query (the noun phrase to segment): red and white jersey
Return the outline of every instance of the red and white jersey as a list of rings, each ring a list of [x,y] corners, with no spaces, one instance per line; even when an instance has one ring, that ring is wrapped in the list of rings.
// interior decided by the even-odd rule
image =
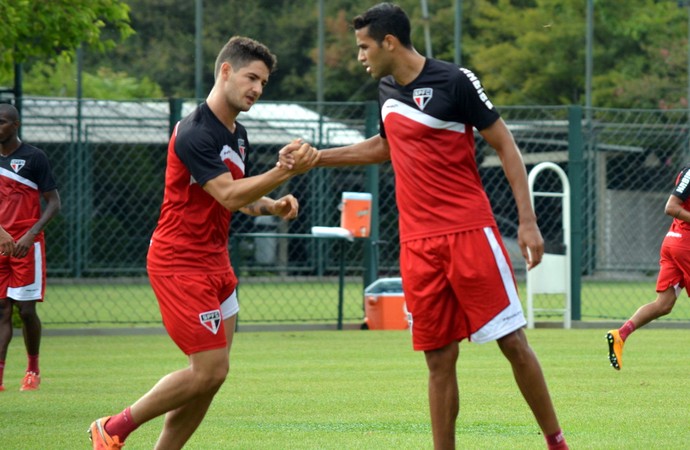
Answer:
[[[662,245],[667,245],[686,248],[690,249],[690,224],[680,219],[674,219],[664,240]],[[679,198],[683,201],[682,205],[683,209],[690,211],[690,167],[684,167],[676,177],[675,184],[672,194]]]
[[[22,142],[19,147],[9,156],[0,156],[0,224],[14,239],[18,239],[26,233],[39,219],[41,215],[41,193],[57,189],[57,184],[55,180],[46,154],[40,149]]]
[[[232,214],[202,188],[205,183],[230,170],[234,180],[245,177],[249,145],[245,128],[238,123],[234,133],[227,129],[204,103],[176,125],[168,147],[164,197],[159,220],[152,237],[147,259],[148,273],[163,274],[222,273],[231,270],[228,248],[228,235]]]
[[[380,135],[388,140],[393,167],[396,177],[396,194],[401,242],[495,225],[491,207],[480,178],[475,158],[475,144],[472,127],[481,130],[491,125],[500,117],[484,92],[479,80],[471,71],[443,61],[428,58],[420,75],[408,85],[399,86],[391,76],[383,78],[379,85],[379,99],[381,110]]]

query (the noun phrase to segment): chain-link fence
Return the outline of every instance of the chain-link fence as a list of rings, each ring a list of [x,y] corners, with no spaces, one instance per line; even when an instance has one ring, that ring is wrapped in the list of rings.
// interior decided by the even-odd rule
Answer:
[[[133,102],[23,98],[22,138],[47,151],[59,182],[64,211],[47,228],[48,283],[46,301],[40,307],[44,323],[49,327],[70,326],[152,325],[160,322],[155,299],[146,281],[145,262],[149,239],[157,220],[162,197],[167,141],[172,125],[194,108],[195,102],[182,100]],[[568,172],[572,190],[572,232],[573,274],[576,320],[623,320],[639,306],[653,299],[659,246],[671,220],[662,213],[674,179],[688,155],[688,117],[686,111],[583,110],[577,107],[513,107],[500,109],[521,148],[528,170],[541,161],[554,161]],[[378,277],[398,275],[398,235],[393,172],[390,164],[332,169],[316,169],[281,186],[272,196],[293,193],[300,201],[300,216],[290,222],[234,214],[231,235],[231,256],[240,280],[240,324],[308,323],[321,324],[356,324],[362,322],[362,289]],[[252,150],[249,173],[260,173],[275,165],[278,149],[298,136],[322,149],[357,142],[377,132],[378,114],[376,103],[262,103],[238,118],[247,127]],[[498,158],[477,133],[479,170],[522,286],[525,274],[517,245],[517,217],[512,195]],[[310,232],[312,226],[339,226],[342,191],[373,193],[372,237],[351,242],[313,237]],[[534,202],[549,252],[562,252],[563,233],[561,204],[547,197]],[[680,301],[669,320],[690,320],[690,307]],[[540,191],[560,188],[557,177],[544,176],[537,187]]]

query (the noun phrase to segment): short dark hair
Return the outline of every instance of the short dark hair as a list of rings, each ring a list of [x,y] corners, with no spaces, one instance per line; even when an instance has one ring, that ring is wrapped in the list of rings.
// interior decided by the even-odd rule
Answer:
[[[0,103],[0,114],[6,115],[8,119],[14,122],[18,122],[20,118],[19,113],[15,106],[9,103]]]
[[[353,27],[357,30],[368,27],[368,35],[381,45],[386,35],[392,35],[396,37],[405,48],[412,48],[411,37],[411,27],[409,19],[406,13],[400,6],[390,3],[383,2],[372,7],[362,14],[353,19]]]
[[[218,76],[222,63],[227,62],[236,70],[246,66],[256,60],[263,61],[269,69],[269,73],[274,71],[277,65],[277,59],[264,44],[247,37],[237,36],[232,36],[220,51],[217,57],[215,64],[214,77]]]

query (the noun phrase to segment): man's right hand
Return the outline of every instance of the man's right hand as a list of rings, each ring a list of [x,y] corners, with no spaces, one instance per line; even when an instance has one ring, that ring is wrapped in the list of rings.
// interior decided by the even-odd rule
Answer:
[[[13,254],[15,246],[15,242],[10,234],[0,227],[0,256],[10,256]]]
[[[292,163],[289,168],[285,165],[281,165],[279,160],[278,166],[287,170],[295,174],[301,174],[306,172],[313,168],[318,162],[320,158],[320,154],[317,149],[306,143],[304,143],[297,149],[292,148],[294,142],[281,149],[281,155],[284,150],[292,157]]]

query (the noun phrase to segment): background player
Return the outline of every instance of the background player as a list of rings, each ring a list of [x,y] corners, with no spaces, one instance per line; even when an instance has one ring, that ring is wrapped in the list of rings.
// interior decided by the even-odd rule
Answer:
[[[376,163],[391,160],[395,171],[400,234],[400,265],[407,308],[412,317],[411,326],[414,349],[424,351],[429,371],[429,396],[434,448],[450,449],[455,447],[455,425],[459,409],[459,399],[456,369],[460,341],[466,338],[476,342],[495,340],[510,363],[517,383],[545,436],[549,449],[567,449],[537,357],[528,344],[523,328],[526,324],[511,267],[476,167],[473,127],[477,128],[482,136],[497,152],[516,201],[519,218],[518,241],[529,268],[536,266],[543,256],[543,241],[530,200],[525,166],[512,135],[489,100],[477,77],[468,70],[420,55],[411,44],[409,19],[402,9],[390,3],[380,3],[354,19],[355,36],[359,50],[358,58],[372,77],[379,80],[380,134],[355,145],[321,151],[321,167]],[[291,162],[286,150],[278,163],[290,167]]]
[[[20,126],[19,114],[16,108],[9,104],[0,104],[0,225],[14,241],[13,245],[5,242],[0,253],[0,391],[4,390],[3,381],[5,362],[9,345],[13,335],[12,314],[13,305],[17,306],[22,323],[23,335],[28,361],[28,366],[20,387],[22,391],[38,390],[40,383],[39,355],[41,339],[41,322],[36,310],[36,303],[44,300],[46,273],[45,240],[43,230],[52,218],[59,213],[61,202],[56,183],[47,156],[43,151],[20,140],[17,134]],[[46,206],[41,209],[41,197]]]
[[[660,269],[657,279],[656,288],[657,296],[655,301],[641,306],[625,324],[618,329],[609,331],[606,336],[609,350],[609,359],[612,366],[617,370],[622,369],[622,355],[624,343],[631,333],[654,320],[671,312],[681,291],[690,284],[690,167],[685,166],[676,177],[674,189],[666,202],[664,213],[674,218],[661,246],[660,253]]]
[[[170,450],[182,448],[202,421],[216,393],[225,380],[229,370],[229,355],[239,306],[235,290],[237,281],[230,264],[228,249],[228,234],[232,211],[240,210],[253,215],[276,215],[288,220],[297,217],[298,202],[291,194],[275,201],[264,196],[293,176],[308,170],[318,161],[318,152],[310,145],[295,141],[283,148],[297,154],[297,162],[292,169],[274,168],[260,175],[245,177],[246,162],[250,148],[245,128],[236,120],[239,113],[248,110],[258,100],[275,64],[275,56],[263,45],[246,37],[233,37],[224,46],[216,60],[214,85],[205,102],[191,114],[178,123],[169,144],[164,197],[158,224],[153,234],[147,260],[149,279],[158,300],[164,325],[172,339],[189,358],[189,366],[164,377],[146,394],[119,414],[92,422],[90,433],[94,449],[116,449],[122,446],[130,433],[144,423],[165,413],[165,421],[155,449]]]

